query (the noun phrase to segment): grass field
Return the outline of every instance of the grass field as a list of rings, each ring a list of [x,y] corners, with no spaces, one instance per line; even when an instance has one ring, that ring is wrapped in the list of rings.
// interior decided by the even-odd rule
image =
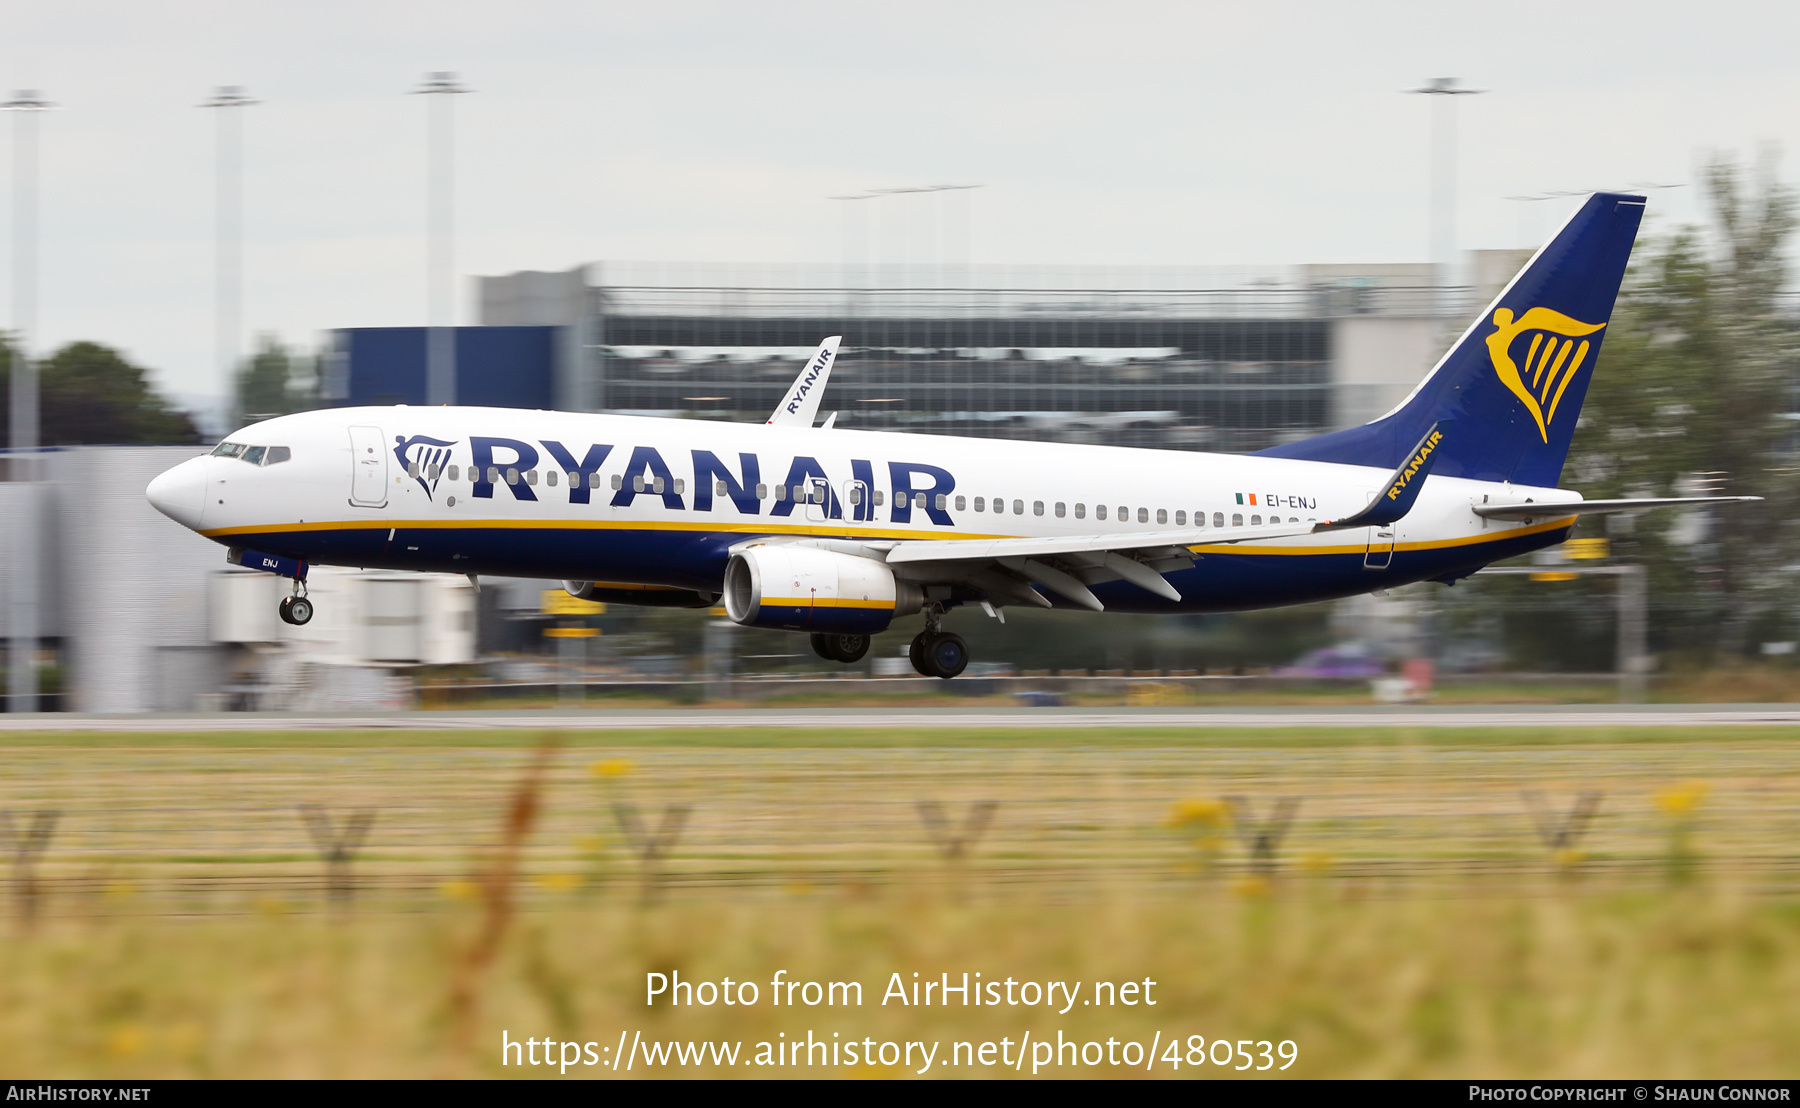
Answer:
[[[616,1044],[621,1031],[664,1040],[780,1041],[780,1035],[921,1040],[1244,1038],[1298,1043],[1297,1076],[1793,1076],[1800,1043],[1800,729],[1738,728],[1706,735],[1675,729],[876,731],[858,733],[693,730],[562,734],[553,750],[525,731],[7,735],[0,765],[0,801],[17,833],[40,810],[60,813],[39,861],[16,872],[0,960],[0,1077],[500,1075],[500,1033]],[[891,973],[1158,983],[1156,1007],[921,1008],[879,1004]],[[757,1006],[645,1007],[646,973],[679,970],[685,979],[764,982]],[[766,997],[777,969],[792,978],[861,982],[862,1007],[773,1008]],[[360,814],[372,822],[341,868],[322,858]],[[1151,1074],[1212,1075],[1217,1067],[1156,1065]],[[706,1071],[636,1064],[632,1076]],[[843,1074],[825,1066],[730,1072]],[[927,1076],[991,1073],[939,1064]],[[1105,1064],[1061,1075],[1126,1075]]]

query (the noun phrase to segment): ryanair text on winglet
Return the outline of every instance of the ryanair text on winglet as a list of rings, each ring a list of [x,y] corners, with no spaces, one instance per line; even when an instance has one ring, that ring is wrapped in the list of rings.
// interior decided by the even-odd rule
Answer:
[[[1386,494],[1388,499],[1395,500],[1404,492],[1412,478],[1443,439],[1443,433],[1434,431],[1411,460],[1396,482],[1395,481]]]

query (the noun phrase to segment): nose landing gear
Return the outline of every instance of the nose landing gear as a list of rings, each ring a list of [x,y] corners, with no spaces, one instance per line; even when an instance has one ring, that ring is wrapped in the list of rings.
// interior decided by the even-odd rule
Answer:
[[[304,586],[298,579],[295,584],[296,590],[295,594],[282,599],[278,607],[278,615],[286,623],[297,626],[307,624],[313,616],[313,606],[303,590]]]

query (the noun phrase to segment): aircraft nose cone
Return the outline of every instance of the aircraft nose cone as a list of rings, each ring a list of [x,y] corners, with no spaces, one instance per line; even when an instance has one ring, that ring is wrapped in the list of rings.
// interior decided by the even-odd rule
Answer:
[[[147,500],[161,513],[188,528],[197,530],[200,526],[205,494],[205,458],[195,458],[187,461],[160,474],[148,485],[146,492]]]

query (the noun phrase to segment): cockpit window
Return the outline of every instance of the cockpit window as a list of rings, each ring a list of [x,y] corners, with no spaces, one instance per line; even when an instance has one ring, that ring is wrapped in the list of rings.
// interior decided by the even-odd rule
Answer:
[[[291,449],[284,446],[248,446],[244,444],[225,442],[220,444],[211,452],[212,456],[233,457],[252,465],[265,466],[282,463],[291,459]]]

